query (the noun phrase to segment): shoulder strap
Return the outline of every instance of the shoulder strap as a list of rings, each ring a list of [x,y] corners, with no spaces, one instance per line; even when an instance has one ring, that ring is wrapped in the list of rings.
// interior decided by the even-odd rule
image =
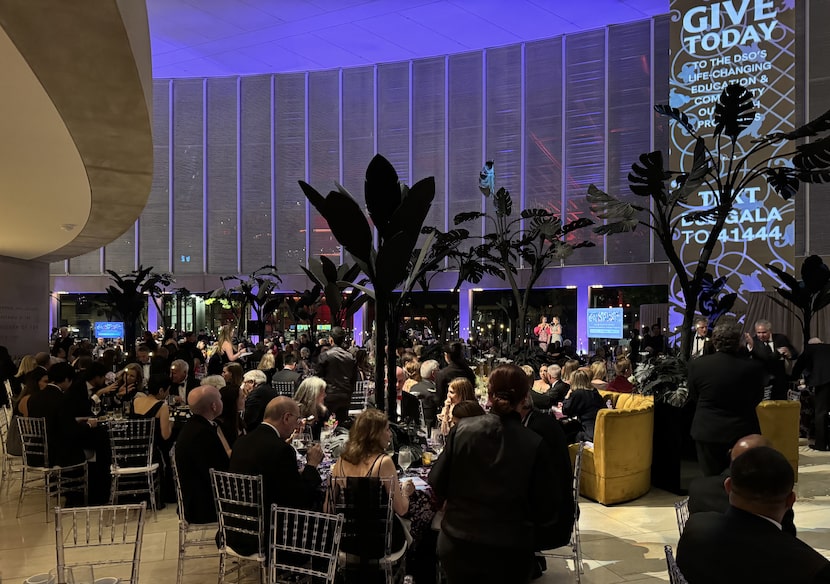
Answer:
[[[164,404],[166,402],[159,401],[149,409],[144,415],[144,417],[155,417],[155,416]]]
[[[375,466],[380,459],[386,454],[384,453],[380,453],[375,459],[372,464],[366,476],[368,477],[372,476],[373,471]]]

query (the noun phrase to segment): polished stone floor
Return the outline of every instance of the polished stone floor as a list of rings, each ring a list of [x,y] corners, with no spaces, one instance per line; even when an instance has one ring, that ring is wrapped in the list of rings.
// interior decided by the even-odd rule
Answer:
[[[680,497],[654,488],[648,495],[629,503],[608,507],[586,500],[581,501],[582,546],[584,557],[584,584],[602,584],[623,582],[638,583],[667,581],[663,548],[666,544],[676,546],[678,536],[673,505]],[[54,522],[45,523],[42,495],[29,495],[25,502],[22,517],[16,520],[17,485],[13,485],[10,492],[3,490],[0,496],[0,579],[7,584],[18,584],[32,574],[47,572],[56,565]],[[813,452],[803,445],[801,453],[797,503],[795,509],[795,521],[801,539],[830,558],[830,453]],[[176,582],[178,532],[175,510],[169,505],[154,518],[150,516],[146,524],[140,576],[141,584]],[[184,583],[210,582],[217,576],[217,559],[192,560],[186,564]],[[550,559],[548,572],[537,583],[574,582],[571,564],[559,559]]]

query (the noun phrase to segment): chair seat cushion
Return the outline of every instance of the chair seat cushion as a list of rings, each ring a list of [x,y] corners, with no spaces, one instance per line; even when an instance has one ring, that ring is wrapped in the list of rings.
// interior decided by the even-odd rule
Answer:
[[[118,475],[126,475],[147,473],[156,471],[159,467],[159,463],[154,463],[150,466],[136,467],[118,467],[113,465],[112,464],[110,468],[111,474]]]
[[[243,555],[239,553],[234,550],[229,546],[225,546],[224,551],[229,555],[240,558],[245,560],[261,562],[265,562],[266,558],[264,554],[260,553],[256,553],[248,555]]]

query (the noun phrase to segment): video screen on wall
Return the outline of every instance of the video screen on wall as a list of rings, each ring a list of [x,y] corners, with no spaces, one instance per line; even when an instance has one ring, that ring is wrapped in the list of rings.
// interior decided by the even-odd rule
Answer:
[[[611,339],[623,339],[623,308],[618,307],[616,308],[598,308],[588,309],[587,320],[588,325],[587,330],[587,334],[589,338]]]
[[[96,322],[94,325],[94,336],[97,338],[106,338],[111,339],[120,338],[124,338],[124,322]]]

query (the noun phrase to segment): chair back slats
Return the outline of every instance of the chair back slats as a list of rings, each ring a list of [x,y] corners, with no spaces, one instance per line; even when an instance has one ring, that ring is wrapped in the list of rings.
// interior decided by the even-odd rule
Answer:
[[[152,465],[153,447],[156,419],[151,417],[146,419],[126,420],[113,421],[110,425],[109,430],[113,466],[117,468],[144,467]]]
[[[46,418],[17,417],[17,422],[23,448],[23,457],[24,465],[31,468],[49,468],[48,448],[46,436]]]
[[[7,378],[4,382],[4,386],[7,398],[7,403],[9,408],[11,408],[14,401],[14,397],[12,387],[10,382]]]
[[[667,544],[664,549],[667,564],[667,568],[671,584],[689,584],[681,572],[677,564],[673,554],[672,547]]]
[[[279,396],[293,397],[295,390],[295,386],[294,382],[288,381],[272,381],[272,386],[276,391]]]
[[[374,393],[374,382],[370,381],[358,381],[352,394],[350,404],[350,409],[366,409],[369,396]]]
[[[225,535],[232,534],[237,534],[243,537],[256,538],[259,551],[264,549],[263,541],[264,521],[262,477],[223,472],[210,469],[211,477],[220,529]]]
[[[689,496],[680,501],[675,503],[674,504],[678,528],[680,535],[682,535],[687,521],[689,517]]]
[[[271,573],[270,582],[280,582],[284,574],[298,574],[322,580],[328,583],[334,581],[344,516],[273,506],[271,512],[271,554],[269,565]]]
[[[120,582],[138,583],[146,506],[146,502],[141,504],[82,507],[67,509],[55,508],[57,570],[58,583],[67,582],[67,570],[77,566],[90,566],[97,568],[114,569],[129,566],[129,575],[119,575]],[[109,576],[113,575],[99,571],[99,576]],[[93,553],[89,550],[100,550]]]
[[[172,472],[177,502],[177,514],[180,522],[188,525],[184,513],[184,502],[176,459],[175,445],[170,451],[170,460],[172,468]]]

